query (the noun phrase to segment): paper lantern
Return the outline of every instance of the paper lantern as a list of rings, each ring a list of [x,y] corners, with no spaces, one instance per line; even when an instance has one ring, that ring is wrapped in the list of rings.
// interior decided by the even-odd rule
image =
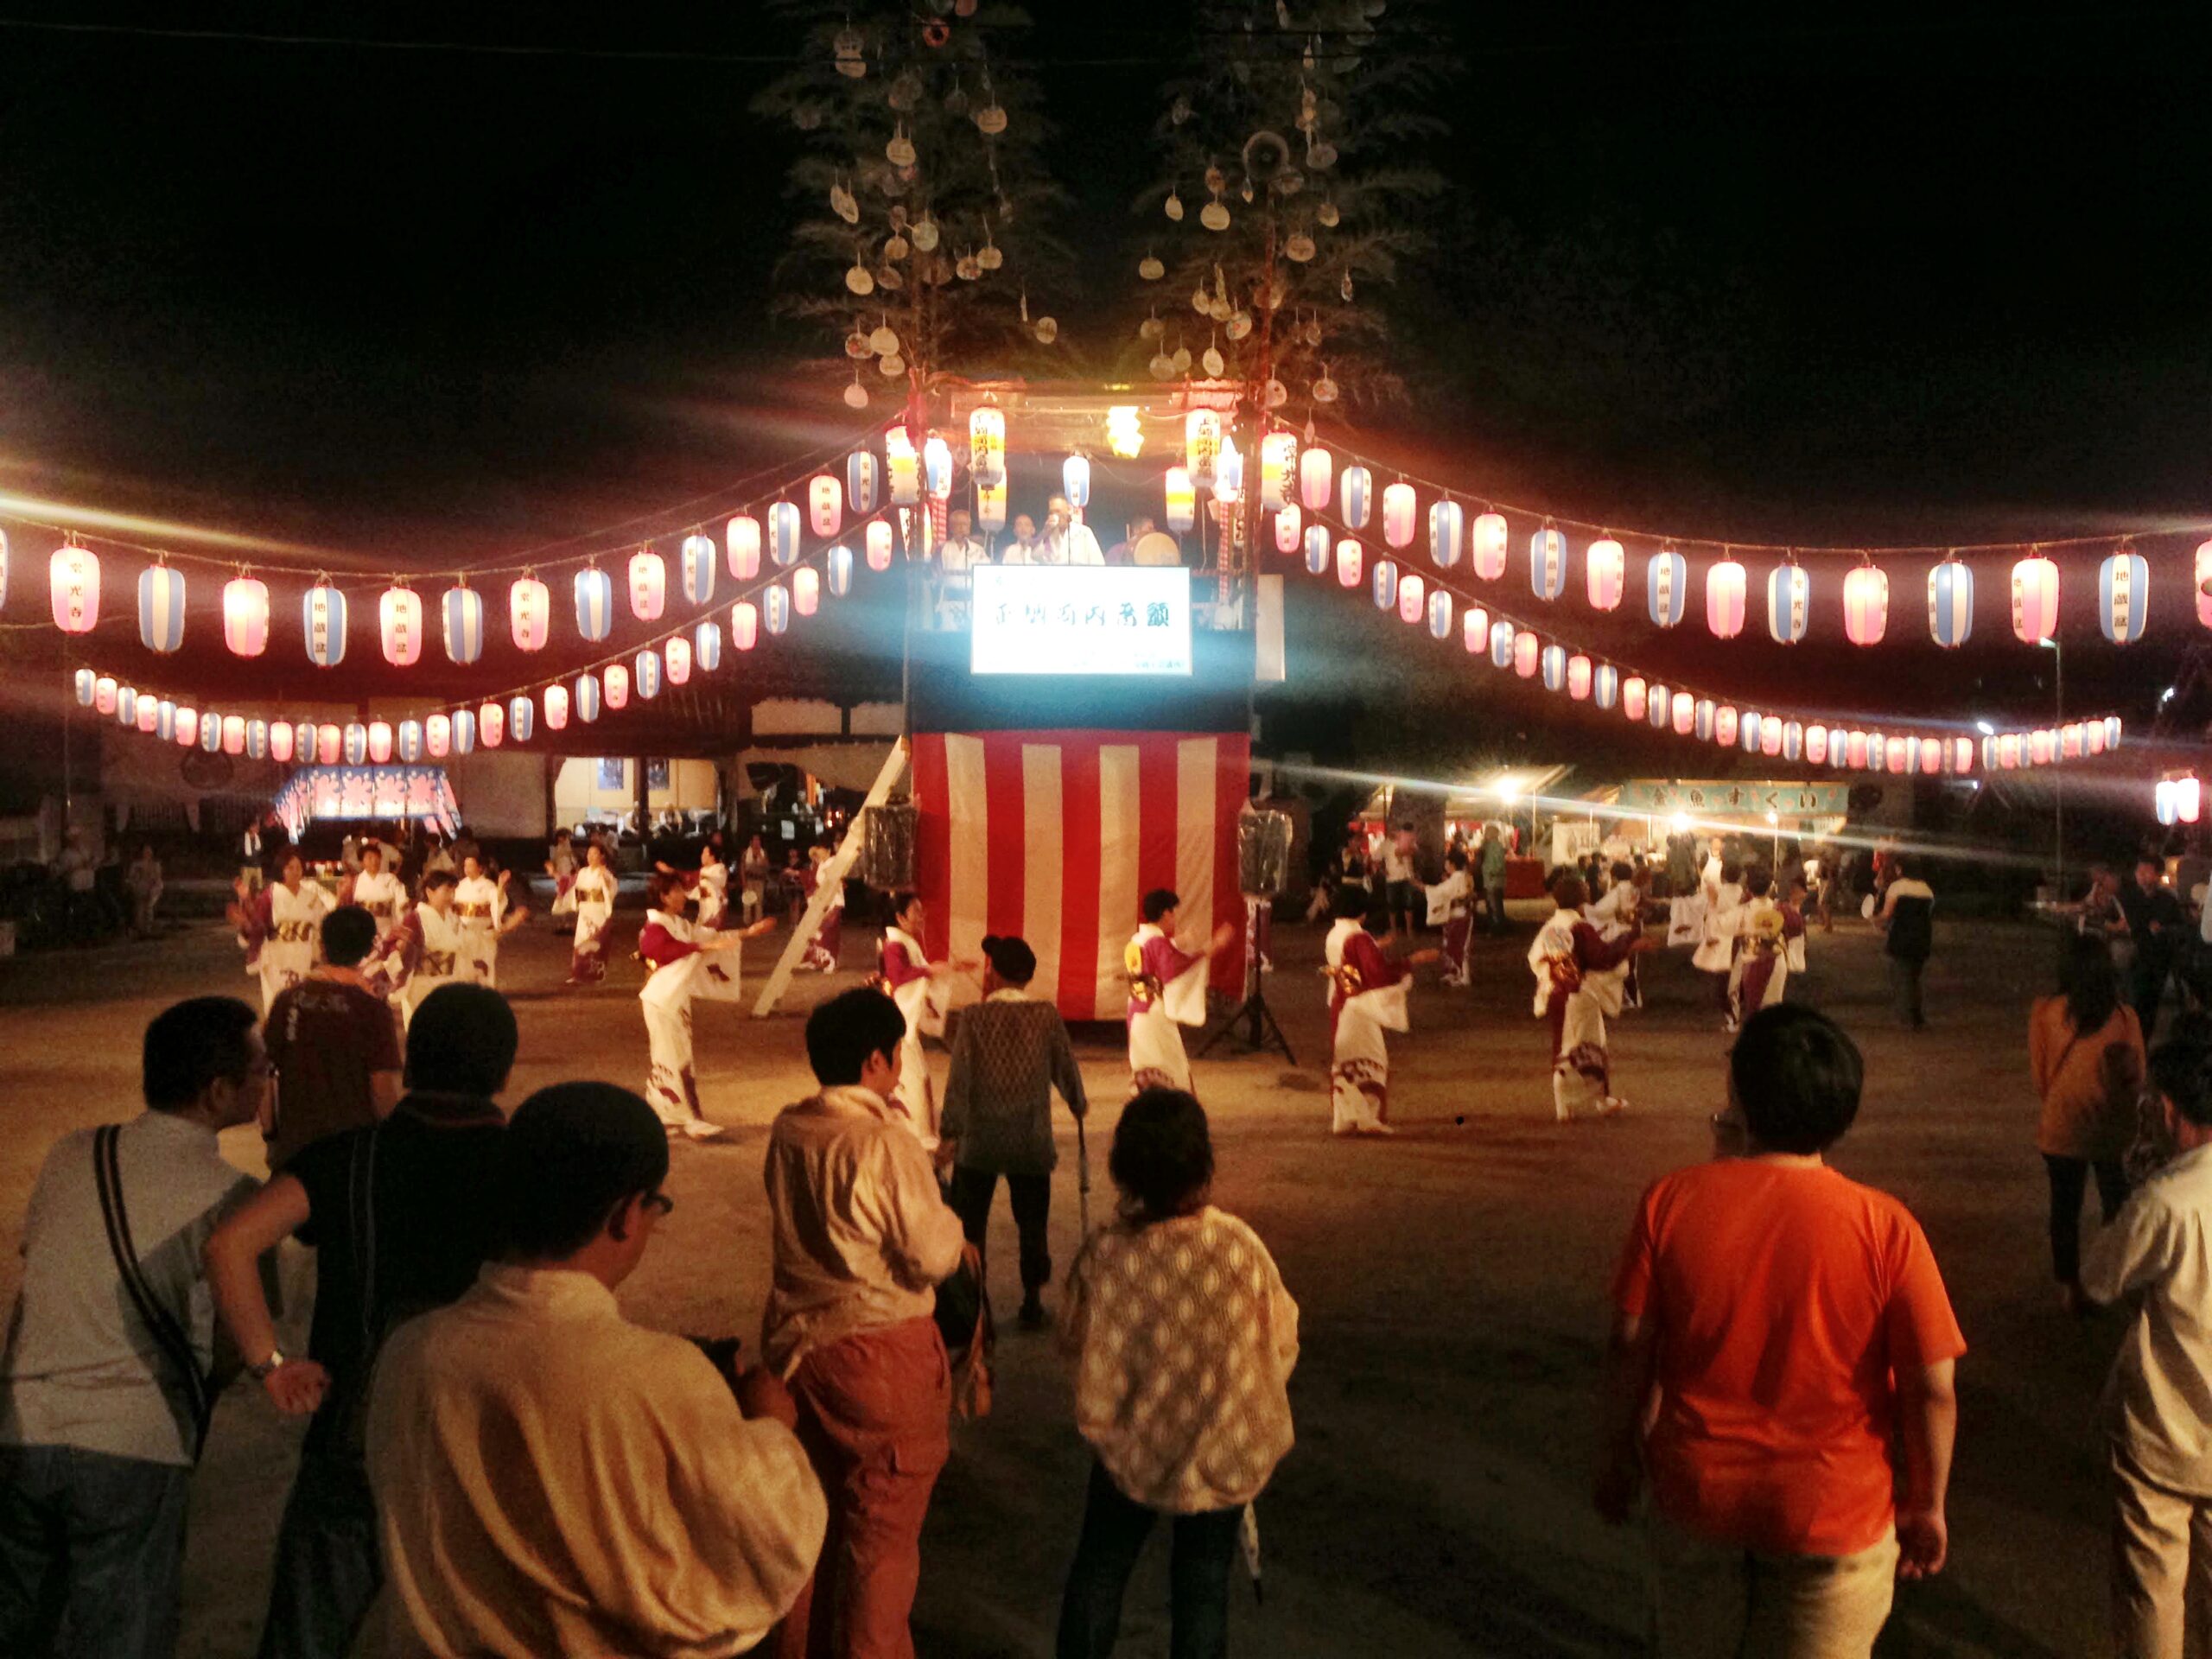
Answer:
[[[680,687],[687,683],[690,677],[693,660],[693,647],[684,636],[678,635],[669,639],[662,651],[666,678],[669,684]],[[715,627],[719,644],[719,625],[709,622],[700,624],[699,628]]]
[[[1916,740],[1918,746],[1917,757],[1919,772],[1924,775],[1940,774],[1943,769],[1945,756],[1943,741],[1934,737],[1926,737]]]
[[[631,556],[628,565],[628,590],[630,607],[637,620],[649,623],[659,620],[664,609],[666,588],[664,559],[649,548],[642,548]]]
[[[183,747],[191,747],[198,742],[200,733],[200,714],[194,707],[188,705],[165,705],[168,711],[166,730],[162,735]]]
[[[1526,630],[1516,632],[1512,643],[1512,666],[1516,676],[1522,678],[1534,678],[1539,671],[1541,658],[1541,643],[1536,635]]]
[[[573,582],[578,632],[587,642],[599,642],[607,638],[612,627],[613,588],[610,576],[594,565],[578,571]]]
[[[1738,715],[1737,732],[1738,744],[1745,753],[1757,753],[1760,746],[1760,734],[1764,717],[1755,711],[1745,711]]]
[[[2099,622],[2107,641],[2125,645],[2141,639],[2146,624],[2150,597],[2147,561],[2131,548],[2124,547],[2102,561],[2099,580]]]
[[[1780,748],[1782,758],[1794,763],[1800,760],[1803,752],[1804,728],[1802,723],[1795,721],[1786,721],[1782,723],[1780,730]]]
[[[2081,723],[2072,722],[2061,728],[2059,736],[2059,758],[2074,760],[2082,758],[2083,748],[2083,731]]]
[[[1504,515],[1487,511],[1476,518],[1471,531],[1471,560],[1475,574],[1483,580],[1494,581],[1503,578],[1506,566],[1510,539],[1510,527]]]
[[[773,563],[779,567],[789,567],[798,559],[802,543],[802,522],[799,508],[790,501],[778,501],[768,507],[766,529],[768,550]]]
[[[481,657],[484,643],[484,608],[481,594],[467,587],[464,579],[446,591],[441,603],[444,648],[451,662],[464,665],[474,664]]]
[[[1180,533],[1189,531],[1194,523],[1195,505],[1195,487],[1192,474],[1185,467],[1171,467],[1166,469],[1165,482],[1165,504],[1166,525],[1172,532]]]
[[[1432,561],[1438,568],[1449,569],[1456,567],[1461,556],[1465,520],[1463,510],[1459,504],[1447,499],[1433,503],[1427,516],[1429,545]]]
[[[1539,669],[1541,683],[1547,691],[1557,693],[1565,690],[1567,671],[1567,654],[1564,648],[1556,645],[1543,646],[1540,655]]]
[[[1795,644],[1803,639],[1809,622],[1810,586],[1808,573],[1793,562],[1782,564],[1770,572],[1766,588],[1770,635],[1777,643]]]
[[[404,720],[397,724],[393,733],[393,751],[403,762],[412,763],[421,759],[423,749],[423,734],[421,722],[412,720]]]
[[[488,701],[480,705],[477,715],[478,728],[484,745],[490,749],[502,747],[509,723],[513,723],[518,741],[527,741],[530,734],[527,719],[515,719],[513,712],[517,705],[527,714],[532,706],[528,696],[517,696],[505,707],[495,701]]]
[[[1516,631],[1510,623],[1501,620],[1492,623],[1490,631],[1490,655],[1492,665],[1502,670],[1513,665]]]
[[[764,592],[764,620],[767,632],[772,636],[780,636],[789,629],[791,612],[791,596],[790,591],[779,584],[772,584]]]
[[[424,722],[424,737],[429,754],[434,759],[442,759],[449,751],[451,741],[451,719],[444,714],[433,714]]]
[[[1440,590],[1430,594],[1427,602],[1427,622],[1432,636],[1440,641],[1449,638],[1452,628],[1453,599],[1450,593]]]
[[[733,579],[741,582],[750,582],[759,575],[763,542],[761,524],[758,519],[748,515],[740,514],[728,518],[725,531],[725,545],[728,568]]]
[[[681,588],[685,602],[695,607],[713,603],[716,582],[717,550],[713,539],[696,531],[683,538],[679,547],[679,569]]]
[[[606,709],[618,712],[626,708],[630,699],[631,678],[629,669],[620,664],[613,664],[605,668],[601,683],[601,696]],[[588,721],[595,717],[594,714],[586,711],[587,698],[582,690],[582,678],[580,678],[577,707],[583,718]]]
[[[817,611],[820,589],[820,574],[811,566],[805,566],[793,573],[791,588],[792,607],[799,616],[813,616]]]
[[[1733,747],[1739,739],[1740,713],[1733,705],[1720,704],[1714,710],[1713,740],[1719,747]]]
[[[292,722],[276,721],[270,724],[269,734],[269,752],[270,759],[281,764],[289,764],[296,755],[309,756],[312,753],[312,727],[296,727]],[[300,741],[302,733],[306,741]]]
[[[1529,547],[1531,591],[1546,601],[1556,601],[1563,588],[1567,562],[1567,548],[1564,534],[1548,524],[1532,533]]]
[[[867,563],[871,570],[880,573],[890,569],[893,556],[893,543],[892,528],[888,523],[879,519],[869,523],[866,527],[864,539]]]
[[[394,730],[389,722],[379,720],[368,723],[365,733],[365,747],[370,759],[373,763],[381,765],[389,761],[393,753]]]
[[[1668,728],[1670,718],[1670,692],[1665,685],[1655,683],[1647,689],[1647,723],[1656,731]]]
[[[224,718],[213,709],[201,711],[198,723],[197,736],[198,747],[205,753],[213,754],[222,751],[224,738]]]
[[[1624,586],[1624,550],[1619,542],[1607,535],[1592,542],[1586,554],[1586,582],[1587,599],[1592,609],[1610,613],[1621,604]]]
[[[2103,722],[2105,742],[2108,750],[2117,750],[2120,744],[2122,736],[2122,721],[2119,715],[2107,716]]]
[[[2017,769],[2022,762],[2023,743],[2018,734],[2004,734],[1999,738],[1999,754],[2000,769]]]
[[[1216,467],[1216,473],[1211,489],[1215,500],[1225,506],[1240,502],[1243,494],[1243,458],[1231,437],[1224,436]]]
[[[1688,692],[1678,690],[1672,694],[1671,709],[1672,728],[1678,735],[1689,735],[1694,730],[1696,699]]]
[[[1644,721],[1648,711],[1648,683],[1642,677],[1631,675],[1622,682],[1620,690],[1620,705],[1625,718],[1633,722]]]
[[[450,742],[454,753],[465,755],[474,752],[477,737],[477,715],[469,709],[463,709],[455,711],[450,717]]]
[[[862,448],[849,454],[846,467],[845,493],[851,511],[857,515],[866,515],[874,512],[879,485],[878,459],[873,451]]]
[[[1894,774],[1902,774],[1915,769],[1917,760],[1917,742],[1916,739],[1891,737],[1888,741],[1885,749],[1888,772]]]
[[[953,473],[951,453],[949,443],[940,436],[933,435],[926,439],[920,454],[922,485],[926,493],[932,499],[942,499],[949,497],[952,486]],[[1002,492],[1005,481],[1002,475],[995,485],[988,486]]]
[[[1815,724],[1806,728],[1804,741],[1804,752],[1808,762],[1815,765],[1824,765],[1828,761],[1831,739],[1829,729],[1823,725]]]
[[[1297,461],[1297,438],[1288,431],[1275,431],[1262,436],[1259,448],[1259,476],[1260,504],[1263,511],[1279,512],[1290,504],[1289,492],[1292,474]]]
[[[979,487],[995,487],[1005,480],[1006,424],[1002,410],[986,404],[973,410],[969,417],[970,476]],[[1215,423],[1216,439],[1219,432],[1217,416]]]
[[[336,758],[340,739],[338,728],[334,726],[325,728],[308,721],[298,721],[292,726],[294,753],[299,763],[303,765],[316,763],[325,746],[324,733],[327,728],[329,734],[328,742],[333,760]]]
[[[527,569],[510,588],[510,620],[512,639],[518,650],[531,653],[543,648],[550,636],[550,591],[545,584]]]
[[[573,711],[579,721],[587,724],[595,722],[601,714],[605,701],[602,682],[595,673],[587,671],[576,676],[572,701]],[[620,674],[624,703],[627,701],[626,673],[617,665],[612,671]]]
[[[1372,507],[1371,475],[1364,466],[1355,464],[1344,469],[1339,479],[1339,512],[1344,525],[1355,531],[1365,529]]]
[[[995,486],[978,486],[976,494],[976,520],[977,527],[988,533],[995,533],[1004,529],[1007,521],[1007,486],[1003,483]],[[1172,528],[1174,513],[1171,505],[1169,515]]]
[[[730,631],[733,642],[739,652],[749,652],[754,648],[759,636],[760,617],[758,607],[750,601],[741,601],[733,605],[730,613]]]
[[[1479,653],[1486,649],[1490,623],[1487,611],[1481,607],[1470,607],[1462,614],[1462,634],[1464,649],[1471,655]]]
[[[1417,574],[1406,574],[1398,580],[1397,607],[1401,620],[1408,625],[1420,625],[1427,614],[1427,595],[1425,580]]]
[[[840,543],[830,548],[825,556],[826,583],[831,596],[842,598],[849,594],[852,588],[856,556],[850,546]]]
[[[1071,454],[1064,460],[1062,469],[1063,493],[1071,507],[1079,512],[1089,505],[1091,481],[1091,467],[1088,458],[1079,454]]]
[[[258,718],[244,721],[243,750],[247,758],[258,761],[270,757],[272,728],[268,721]]]
[[[265,650],[269,635],[270,597],[267,584],[242,572],[224,586],[221,608],[225,644],[233,654],[245,658],[259,657]],[[144,607],[142,601],[142,633]]]
[[[1337,576],[1341,586],[1349,588],[1358,587],[1362,578],[1363,554],[1362,545],[1356,538],[1345,537],[1336,543],[1335,556]]]
[[[1981,764],[1985,771],[1994,771],[1999,769],[2000,762],[1999,740],[1995,735],[1984,735],[1980,741]]]
[[[812,477],[808,485],[808,518],[813,534],[821,539],[836,535],[842,523],[842,486],[834,475],[823,474]]]
[[[1210,410],[1197,410],[1186,416],[1185,466],[1194,485],[1204,489],[1212,486],[1222,442],[1222,424],[1218,414]]]
[[[143,570],[138,582],[138,620],[142,644],[151,652],[168,655],[180,648],[185,623],[186,588],[182,573],[163,564],[157,564]]]
[[[365,724],[357,721],[346,723],[343,728],[341,754],[345,764],[351,766],[365,764],[369,753],[369,731]]]
[[[1567,665],[1567,690],[1571,700],[1586,701],[1591,695],[1593,673],[1593,665],[1591,658],[1577,652],[1569,658]]]
[[[517,743],[527,743],[533,738],[537,706],[527,695],[512,698],[508,704],[508,734]],[[557,692],[562,725],[566,725],[568,709],[567,693],[564,688],[550,687],[543,698],[549,728],[552,730],[553,693]]]
[[[1869,753],[1869,736],[1864,731],[1852,730],[1846,734],[1841,764],[1853,770],[1863,770],[1866,767]]]
[[[1324,447],[1312,444],[1299,454],[1298,466],[1300,499],[1305,510],[1311,512],[1326,511],[1333,498],[1333,462],[1331,452]]]
[[[1398,575],[1398,567],[1394,560],[1384,558],[1377,561],[1373,568],[1370,586],[1373,599],[1377,609],[1394,609],[1396,606]]]
[[[51,612],[55,626],[67,633],[89,633],[98,624],[100,593],[100,568],[97,555],[89,548],[71,544],[56,550],[49,561]]]
[[[1316,524],[1306,530],[1304,536],[1305,563],[1308,574],[1315,575],[1325,575],[1330,568],[1333,550],[1331,532],[1325,525]]]
[[[1760,751],[1764,756],[1774,757],[1780,755],[1782,747],[1783,721],[1769,715],[1762,719],[1760,729]]]
[[[2201,817],[2202,792],[2200,782],[2193,774],[2176,780],[2176,816],[2179,822],[2190,824],[2196,824]]]
[[[2034,764],[2039,766],[2051,764],[2058,759],[2058,739],[2056,731],[2049,729],[2038,729],[2031,734],[2030,753]]]
[[[1700,698],[1694,701],[1693,727],[1694,735],[1701,741],[1713,741],[1717,719],[1717,704],[1711,698]]]
[[[1888,580],[1885,573],[1870,563],[1853,569],[1847,575],[1842,587],[1846,636],[1853,645],[1864,647],[1879,644],[1885,632],[1888,607]]]
[[[1287,556],[1296,554],[1300,549],[1303,521],[1300,509],[1295,505],[1287,505],[1274,512],[1273,523],[1274,545],[1278,553]]]
[[[1966,644],[1972,632],[1974,586],[1971,568],[1955,557],[1948,557],[1931,568],[1928,582],[1929,626],[1932,639],[1941,647],[1955,648]]]
[[[1611,664],[1599,664],[1595,669],[1592,680],[1592,703],[1600,710],[1610,711],[1618,706],[1621,694],[1621,681],[1618,670]]]
[[[141,729],[149,731],[162,741],[174,741],[176,707],[174,702],[167,699],[161,699],[150,705],[153,715],[152,723],[149,727],[143,709],[148,706],[142,704]]]
[[[2175,783],[2171,779],[2160,779],[2154,785],[2154,810],[2157,820],[2161,825],[2169,826],[2174,823],[2177,817]]]
[[[1707,569],[1706,582],[1706,606],[1708,630],[1718,639],[1732,639],[1740,633],[1745,619],[1746,598],[1746,572],[1741,563],[1726,554]]]
[[[1687,564],[1681,555],[1669,548],[1653,554],[1647,563],[1647,598],[1649,613],[1653,624],[1662,628],[1673,628],[1682,620],[1687,601]]]
[[[570,693],[565,686],[556,684],[545,688],[542,696],[545,722],[550,731],[557,732],[564,730],[568,725],[570,713]]]
[[[81,668],[75,671],[73,677],[73,690],[76,702],[81,707],[93,707],[97,697],[97,675],[90,668]]]
[[[2196,607],[2197,619],[2202,626],[2212,629],[2212,541],[2208,541],[2197,546],[2194,557],[2194,574],[2196,587]],[[4,569],[0,568],[0,598],[4,596]],[[0,547],[0,566],[4,566],[4,547]]]
[[[2059,597],[2059,572],[2055,562],[2037,553],[2016,562],[2012,571],[2012,625],[2016,636],[2024,643],[2038,644],[2052,636],[2056,627]]]
[[[2084,752],[2090,756],[2096,756],[2104,753],[2106,747],[2101,721],[2090,721],[2083,726]]]
[[[136,728],[139,696],[134,687],[124,685],[119,687],[117,694],[116,715],[119,725],[127,728]]]
[[[895,505],[912,506],[919,504],[922,493],[922,462],[920,455],[913,450],[892,448],[887,450],[886,463],[891,503]]]
[[[102,715],[113,715],[116,710],[118,693],[118,683],[111,677],[102,676],[94,680],[91,704]]]
[[[10,585],[10,543],[4,529],[0,527],[0,610],[4,610]]]
[[[1402,549],[1412,543],[1417,523],[1417,504],[1415,493],[1412,486],[1402,480],[1384,487],[1382,499],[1383,535],[1386,544],[1395,550]]]
[[[423,619],[420,596],[404,586],[395,586],[385,590],[379,601],[380,633],[384,657],[393,666],[411,667],[419,658],[423,646]]]

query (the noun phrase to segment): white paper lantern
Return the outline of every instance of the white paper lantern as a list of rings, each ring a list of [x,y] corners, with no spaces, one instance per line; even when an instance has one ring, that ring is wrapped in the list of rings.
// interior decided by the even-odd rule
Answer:
[[[420,596],[404,586],[395,586],[385,590],[379,601],[380,633],[384,657],[391,665],[401,667],[411,666],[419,659],[423,646],[423,620]]]
[[[1609,613],[1619,607],[1624,589],[1625,554],[1621,543],[1606,535],[1592,542],[1586,554],[1586,583],[1588,602],[1594,610]]]
[[[1382,493],[1382,526],[1384,541],[1392,550],[1402,550],[1412,543],[1417,523],[1417,503],[1415,492],[1409,484],[1401,480],[1386,486]]]
[[[995,487],[1005,480],[1006,427],[1003,411],[987,404],[972,410],[969,419],[970,476],[979,486]],[[1218,436],[1218,419],[1215,423],[1215,436]]]
[[[2052,637],[2058,623],[2059,571],[2055,563],[2037,552],[2014,563],[2012,573],[2012,626],[2017,637],[2024,644],[2038,644]]]
[[[1747,577],[1744,565],[1726,553],[1707,569],[1706,585],[1707,627],[1716,639],[1732,639],[1740,633],[1745,620]]]
[[[527,571],[510,587],[511,635],[518,650],[531,653],[543,648],[550,636],[550,592],[546,584]]]
[[[55,626],[66,633],[88,633],[98,625],[100,594],[100,567],[98,556],[91,549],[67,543],[53,553],[49,563],[51,612]]]
[[[759,575],[763,541],[761,526],[759,520],[748,515],[740,514],[731,518],[726,525],[725,538],[728,568],[733,579],[741,582],[749,582]]]
[[[810,480],[808,489],[808,508],[810,525],[816,537],[827,538],[836,535],[842,524],[842,489],[839,480],[829,474],[821,474]]]
[[[1477,576],[1486,581],[1501,580],[1505,571],[1510,539],[1510,527],[1503,515],[1488,511],[1478,516],[1472,526],[1471,544],[1473,569]]]
[[[665,562],[660,555],[649,548],[642,548],[632,556],[628,566],[628,589],[630,607],[637,620],[649,623],[658,620],[664,611],[666,588]]]
[[[1310,512],[1324,512],[1330,505],[1334,496],[1333,459],[1330,450],[1318,445],[1308,445],[1298,456],[1298,468],[1300,499],[1304,509]]]

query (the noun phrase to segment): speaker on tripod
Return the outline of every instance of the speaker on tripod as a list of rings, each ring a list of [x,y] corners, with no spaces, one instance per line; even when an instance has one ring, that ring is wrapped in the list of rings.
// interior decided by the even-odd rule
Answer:
[[[1243,1001],[1224,1025],[1207,1038],[1196,1052],[1203,1057],[1226,1034],[1241,1029],[1240,1040],[1246,1053],[1276,1048],[1294,1066],[1296,1058],[1264,998],[1263,964],[1271,944],[1272,905],[1287,884],[1294,824],[1289,814],[1248,807],[1239,815],[1237,829],[1239,883],[1245,910],[1245,969]]]

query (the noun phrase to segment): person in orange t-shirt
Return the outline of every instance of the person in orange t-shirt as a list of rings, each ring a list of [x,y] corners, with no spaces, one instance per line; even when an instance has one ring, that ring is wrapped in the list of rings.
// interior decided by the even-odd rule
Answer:
[[[1864,1067],[1856,1045],[1829,1019],[1803,1006],[1779,1004],[1747,1019],[1730,1058],[1729,1105],[1715,1128],[1741,1134],[1741,1154],[1663,1176],[1645,1192],[1611,1289],[1617,1315],[1606,1357],[1597,1508],[1607,1522],[1625,1522],[1648,1480],[1656,1654],[1662,1659],[1865,1658],[1891,1611],[1894,1580],[1936,1573],[1948,1555],[1945,1500],[1957,1420],[1953,1367],[1966,1349],[1923,1232],[1902,1204],[1829,1169],[1822,1155],[1850,1127],[1858,1109]]]

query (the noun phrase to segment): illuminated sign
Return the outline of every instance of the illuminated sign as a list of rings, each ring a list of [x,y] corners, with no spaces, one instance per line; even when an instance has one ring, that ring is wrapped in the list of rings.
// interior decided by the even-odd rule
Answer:
[[[1083,566],[1057,567],[981,565],[973,569],[971,672],[977,674],[1144,675],[1189,676],[1192,671],[1190,572],[1180,568]]]

